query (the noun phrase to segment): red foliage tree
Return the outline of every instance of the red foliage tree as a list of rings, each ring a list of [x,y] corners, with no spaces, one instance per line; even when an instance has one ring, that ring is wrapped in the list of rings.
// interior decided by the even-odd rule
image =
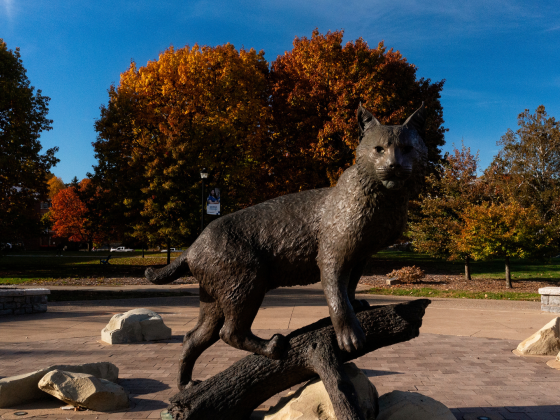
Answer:
[[[88,244],[88,251],[91,247],[93,242],[101,242],[103,238],[94,224],[90,223],[88,216],[88,210],[86,205],[80,196],[80,192],[86,189],[91,182],[88,178],[82,180],[78,188],[71,186],[60,191],[52,198],[52,206],[50,212],[53,223],[52,229],[54,233],[53,237],[66,237],[69,241],[76,242],[84,242]]]

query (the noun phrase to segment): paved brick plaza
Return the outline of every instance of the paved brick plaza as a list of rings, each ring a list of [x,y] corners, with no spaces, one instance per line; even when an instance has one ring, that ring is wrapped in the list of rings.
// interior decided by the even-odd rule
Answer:
[[[520,340],[424,333],[417,339],[373,352],[357,360],[357,365],[364,370],[381,394],[397,389],[421,392],[440,401],[452,409],[457,418],[474,419],[481,414],[494,419],[560,419],[560,371],[548,368],[544,362],[552,358],[520,358],[511,352]],[[169,399],[176,391],[175,377],[182,336],[176,335],[167,342],[109,346],[99,342],[99,334],[63,339],[63,333],[57,333],[56,338],[27,341],[0,342],[0,377],[16,375],[54,364],[109,361],[120,367],[120,384],[130,392],[132,404],[127,412],[108,414],[60,410],[61,402],[26,407],[30,416],[52,419],[159,418]],[[247,354],[219,342],[201,356],[195,368],[195,378],[204,379],[219,372]],[[165,320],[180,319],[185,331],[195,318],[190,314],[172,313],[180,308],[176,303],[166,306],[166,300],[177,298],[141,299],[136,302],[126,302],[127,306],[146,306],[169,314]],[[107,321],[111,314],[128,308],[122,308],[124,301],[107,301],[102,305],[84,302],[80,307],[83,314],[95,314],[97,321],[87,321],[97,326]],[[52,316],[71,316],[70,307],[61,304],[48,308]],[[263,337],[268,337],[275,332],[287,333],[290,329],[255,329],[255,333]],[[15,409],[0,409],[3,418],[12,419]],[[279,399],[276,397],[264,403],[261,409],[273,404]],[[289,304],[280,310],[295,311]],[[14,322],[21,323],[22,319],[9,318]],[[174,331],[181,332],[182,328],[174,326]],[[322,309],[316,307],[317,317]],[[5,331],[0,324],[0,335]],[[507,317],[502,309],[502,316]]]

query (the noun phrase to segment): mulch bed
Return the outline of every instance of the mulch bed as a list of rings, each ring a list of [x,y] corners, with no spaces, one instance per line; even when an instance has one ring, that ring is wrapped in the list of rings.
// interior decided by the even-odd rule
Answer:
[[[422,288],[430,288],[442,290],[458,290],[476,292],[513,292],[538,293],[538,289],[543,287],[554,286],[560,286],[559,282],[524,280],[512,280],[512,285],[513,289],[506,289],[505,278],[490,278],[466,280],[463,275],[441,275],[435,274],[427,276],[419,282],[412,284],[402,284],[395,286],[390,286],[386,285],[387,276],[379,275],[363,276],[360,281],[360,284],[367,285],[378,288],[390,289],[397,287],[405,289]]]

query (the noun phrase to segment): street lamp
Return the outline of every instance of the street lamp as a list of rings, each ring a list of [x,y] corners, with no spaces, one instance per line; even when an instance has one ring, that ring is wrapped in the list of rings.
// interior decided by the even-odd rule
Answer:
[[[207,168],[203,168],[200,174],[202,182],[202,197],[201,218],[201,230],[200,232],[201,234],[204,228],[204,203],[205,199],[204,194],[204,183],[206,178],[208,178],[208,173],[206,169]]]

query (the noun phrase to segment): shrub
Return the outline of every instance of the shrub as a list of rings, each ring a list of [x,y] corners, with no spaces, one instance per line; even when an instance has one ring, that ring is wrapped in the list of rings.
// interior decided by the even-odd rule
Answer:
[[[396,278],[404,283],[415,283],[417,282],[426,276],[423,270],[415,266],[408,266],[402,268],[398,270],[394,270],[386,275],[387,277],[392,278]]]

